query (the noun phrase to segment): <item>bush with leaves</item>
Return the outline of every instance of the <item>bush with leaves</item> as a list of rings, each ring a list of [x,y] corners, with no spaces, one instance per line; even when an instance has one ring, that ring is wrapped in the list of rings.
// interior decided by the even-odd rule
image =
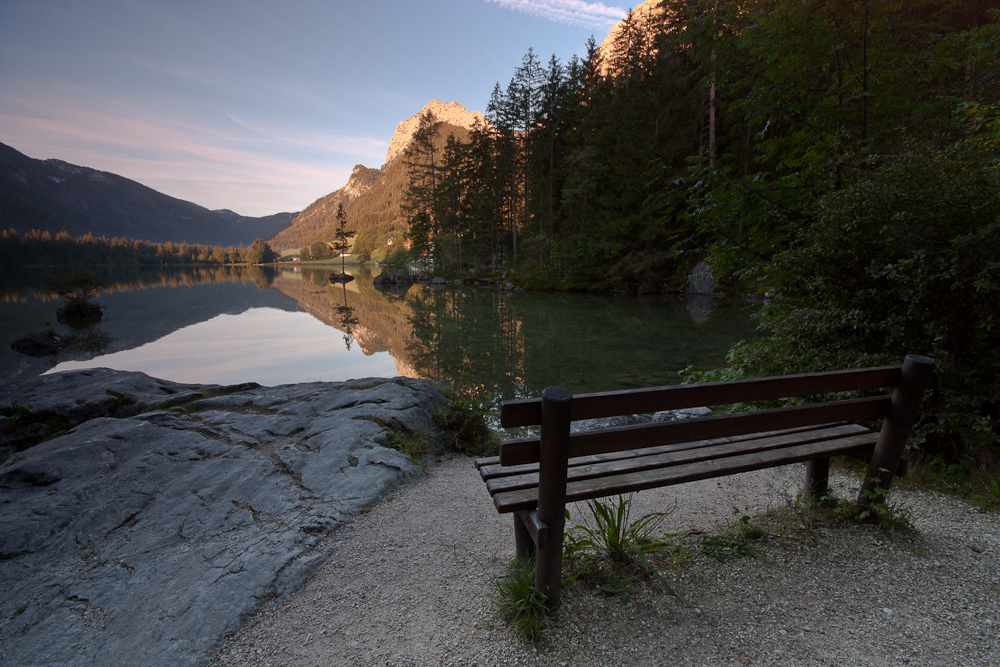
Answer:
[[[489,399],[476,398],[467,390],[455,392],[450,403],[447,407],[436,411],[434,417],[436,423],[442,430],[442,445],[446,448],[471,456],[487,456],[496,454],[499,447],[499,435],[490,428],[487,422],[487,416],[491,408]]]
[[[988,464],[1000,438],[1000,227],[1000,181],[994,152],[965,141],[946,149],[930,150],[914,149],[867,166],[866,177],[850,187],[829,193],[818,201],[814,220],[800,228],[791,246],[778,253],[767,266],[766,279],[778,296],[760,312],[760,322],[770,336],[732,350],[730,376],[761,375],[897,363],[909,352],[934,357],[935,371],[912,443],[949,460]]]

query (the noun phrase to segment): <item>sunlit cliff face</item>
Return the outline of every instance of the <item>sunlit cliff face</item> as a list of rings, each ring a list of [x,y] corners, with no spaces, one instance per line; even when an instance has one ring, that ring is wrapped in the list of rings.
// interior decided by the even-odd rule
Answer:
[[[449,124],[471,129],[477,120],[481,123],[487,123],[485,116],[479,111],[467,111],[463,105],[456,101],[445,103],[435,99],[429,102],[415,115],[399,123],[390,142],[385,161],[386,165],[401,155],[410,142],[419,124],[419,117],[428,111],[432,112],[437,120]]]

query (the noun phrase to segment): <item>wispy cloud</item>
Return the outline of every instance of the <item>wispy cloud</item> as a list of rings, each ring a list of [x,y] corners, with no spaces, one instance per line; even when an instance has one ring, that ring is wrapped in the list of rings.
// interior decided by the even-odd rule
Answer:
[[[591,28],[598,28],[608,30],[625,17],[627,13],[626,9],[608,6],[602,3],[586,2],[579,0],[486,0],[508,9],[559,22]]]
[[[261,122],[251,123],[231,116],[228,128],[163,117],[154,111],[108,100],[71,107],[62,95],[31,92],[19,95],[0,91],[0,140],[35,158],[55,158],[128,177],[167,194],[211,208],[229,208],[245,215],[263,215],[283,210],[299,210],[324,195],[344,185],[356,161],[377,166],[383,160],[386,143],[369,138],[318,134],[310,139],[308,131],[293,132]]]
[[[303,146],[331,152],[340,153],[363,157],[369,160],[382,159],[388,146],[388,141],[362,136],[353,136],[321,132],[303,132],[297,129],[267,124],[243,118],[227,112],[226,116],[234,123],[264,140],[292,146]]]

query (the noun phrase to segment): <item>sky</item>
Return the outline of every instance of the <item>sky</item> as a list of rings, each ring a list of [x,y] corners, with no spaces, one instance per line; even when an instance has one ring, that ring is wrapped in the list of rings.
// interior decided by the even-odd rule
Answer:
[[[251,216],[299,210],[345,184],[355,164],[381,167],[396,124],[416,114],[429,100],[454,101],[484,113],[495,82],[505,87],[530,46],[545,64],[554,53],[562,62],[585,53],[589,35],[600,43],[629,7],[577,0],[194,0],[0,0],[0,141],[35,159],[53,158],[125,176],[167,194],[213,209],[227,208]]]

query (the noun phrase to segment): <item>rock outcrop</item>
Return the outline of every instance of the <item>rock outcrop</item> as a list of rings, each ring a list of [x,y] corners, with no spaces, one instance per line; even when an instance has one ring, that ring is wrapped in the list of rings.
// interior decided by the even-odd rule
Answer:
[[[385,446],[391,429],[434,429],[430,410],[447,402],[432,384],[403,378],[263,387],[248,385],[227,388],[163,382],[141,374],[98,369],[44,376],[2,392],[0,406],[9,410],[15,403],[80,424],[65,434],[13,455],[0,466],[0,644],[4,665],[201,665],[207,661],[224,637],[268,600],[286,597],[306,580],[325,556],[316,545],[363,508],[398,486],[421,477],[421,470],[407,456]]]
[[[624,21],[616,24],[597,48],[597,52],[601,59],[601,73],[606,75],[612,72],[611,61],[616,41],[625,38]],[[651,23],[660,17],[664,10],[659,0],[647,0],[632,9],[632,14],[636,25],[649,39],[648,28]],[[648,48],[655,48],[650,38]]]
[[[416,114],[398,124],[388,147],[385,163],[389,164],[401,155],[409,144],[419,124],[419,117],[428,111],[433,112],[438,121],[471,130],[476,121],[484,124],[488,122],[486,118],[480,111],[467,111],[463,105],[456,101],[445,103],[435,99],[427,104]]]

